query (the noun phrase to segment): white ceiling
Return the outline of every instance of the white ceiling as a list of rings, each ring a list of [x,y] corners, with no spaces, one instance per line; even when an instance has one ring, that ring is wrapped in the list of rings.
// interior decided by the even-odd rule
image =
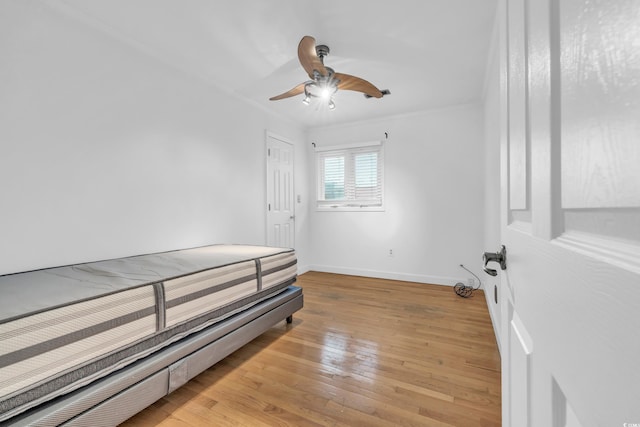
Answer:
[[[308,127],[363,120],[464,103],[477,102],[481,98],[496,0],[122,0],[54,0],[54,4],[81,17],[87,22],[192,75]],[[381,99],[365,99],[361,93],[340,90],[335,96],[336,110],[330,111],[324,106],[302,105],[302,95],[278,101],[268,101],[269,97],[279,94],[308,79],[297,58],[297,45],[304,35],[314,36],[318,44],[327,44],[332,51],[324,63],[339,72],[355,75],[370,81],[380,89],[389,89],[392,94]]]

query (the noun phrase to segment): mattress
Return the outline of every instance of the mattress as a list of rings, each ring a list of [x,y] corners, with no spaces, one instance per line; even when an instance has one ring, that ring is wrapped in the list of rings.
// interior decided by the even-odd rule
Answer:
[[[203,247],[47,269],[0,277],[0,420],[4,420],[46,401],[84,386],[192,334],[242,311],[283,291],[296,280],[296,255],[292,249],[241,245],[215,245]]]

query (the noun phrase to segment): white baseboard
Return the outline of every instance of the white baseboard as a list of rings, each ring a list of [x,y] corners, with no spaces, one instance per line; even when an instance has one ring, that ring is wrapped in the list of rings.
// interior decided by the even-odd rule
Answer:
[[[449,277],[414,274],[395,272],[390,272],[374,270],[359,269],[322,265],[309,265],[306,271],[314,271],[348,275],[387,279],[413,282],[449,286],[453,286],[459,282],[466,283],[466,278],[458,277]],[[299,266],[298,271],[301,270]]]
[[[311,270],[309,266],[307,265],[302,265],[298,264],[297,267],[297,274],[300,275],[301,275]]]

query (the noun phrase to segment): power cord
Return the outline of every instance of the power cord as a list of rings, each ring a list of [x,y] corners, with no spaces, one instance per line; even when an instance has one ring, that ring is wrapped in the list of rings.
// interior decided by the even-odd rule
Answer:
[[[472,296],[473,292],[481,287],[482,283],[479,277],[466,267],[462,264],[459,266],[470,273],[478,279],[479,286],[475,288],[471,286],[466,285],[460,282],[456,283],[454,286],[454,292],[459,296],[465,298]]]

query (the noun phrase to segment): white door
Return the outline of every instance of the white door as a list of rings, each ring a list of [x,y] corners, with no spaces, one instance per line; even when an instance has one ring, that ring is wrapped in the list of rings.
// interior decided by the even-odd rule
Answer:
[[[268,132],[266,137],[267,155],[267,222],[267,245],[282,247],[295,247],[294,176],[294,154],[293,145],[278,137]]]
[[[507,270],[491,262],[489,267],[498,269],[502,282],[503,425],[513,427],[640,426],[640,0],[499,0],[501,75],[501,116],[502,242],[506,247]]]

